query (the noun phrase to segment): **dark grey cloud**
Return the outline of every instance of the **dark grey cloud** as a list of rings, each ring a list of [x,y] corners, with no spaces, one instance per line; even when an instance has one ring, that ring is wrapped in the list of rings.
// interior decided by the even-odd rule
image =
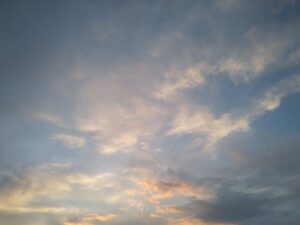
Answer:
[[[253,192],[245,193],[234,189],[237,182],[239,181],[235,181],[229,186],[231,187],[222,186],[218,192],[216,200],[211,202],[207,202],[199,201],[192,204],[193,210],[197,209],[196,217],[209,222],[217,222],[243,224],[273,224],[271,218],[276,217],[276,224],[295,224],[296,220],[299,220],[300,216],[298,208],[300,203],[291,199],[293,193],[280,194],[282,193],[274,191],[253,190]],[[242,185],[246,185],[245,180]],[[290,218],[286,216],[290,214]]]
[[[189,179],[196,183],[208,184],[216,189],[216,198],[210,201],[203,201],[195,200],[182,208],[187,212],[195,217],[208,222],[230,223],[244,225],[259,224],[257,225],[286,224],[297,225],[300,219],[300,184],[299,179],[300,169],[298,161],[299,157],[299,138],[295,137],[273,139],[275,138],[261,140],[257,137],[257,141],[263,141],[260,147],[256,146],[250,150],[238,150],[232,151],[236,154],[241,152],[246,157],[241,161],[231,161],[231,169],[219,170],[219,178],[214,177],[198,178],[189,176]],[[227,154],[232,150],[228,149]]]
[[[266,209],[263,208],[269,204],[269,199],[262,194],[246,194],[233,192],[222,190],[222,193],[218,193],[216,202],[198,202],[199,211],[198,217],[207,221],[217,222],[240,223],[246,220],[251,218],[255,218],[259,217],[268,213]]]

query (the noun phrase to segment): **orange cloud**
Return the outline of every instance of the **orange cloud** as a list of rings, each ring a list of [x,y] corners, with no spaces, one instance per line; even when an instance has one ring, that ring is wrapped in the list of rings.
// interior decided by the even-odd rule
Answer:
[[[202,220],[191,218],[182,218],[178,219],[170,219],[168,220],[168,224],[173,225],[235,225],[233,224],[223,223],[207,222],[206,222]]]
[[[114,220],[118,218],[118,216],[113,214],[108,214],[104,215],[98,214],[89,214],[79,219],[75,218],[69,219],[64,222],[64,225],[92,225],[96,222],[105,222]]]
[[[191,197],[199,199],[210,199],[214,197],[214,195],[212,191],[207,189],[206,187],[201,186],[197,186],[192,184],[181,182],[167,182],[148,179],[144,179],[144,180],[138,182],[146,191],[145,196],[148,200],[152,202],[156,202],[163,199],[176,197],[179,196],[187,197]]]
[[[164,217],[168,215],[169,214],[180,214],[184,213],[182,209],[174,205],[168,205],[164,206],[157,206],[155,210],[155,212],[154,212],[149,216],[154,217],[159,217],[163,216]]]

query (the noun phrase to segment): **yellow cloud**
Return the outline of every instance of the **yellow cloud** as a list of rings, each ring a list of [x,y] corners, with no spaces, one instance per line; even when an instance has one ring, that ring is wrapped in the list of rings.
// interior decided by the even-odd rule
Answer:
[[[100,222],[105,222],[115,220],[119,217],[118,216],[114,214],[88,214],[88,215],[81,217],[83,218],[75,219],[69,219],[65,220],[64,225],[92,225],[96,223],[97,221],[97,225]]]

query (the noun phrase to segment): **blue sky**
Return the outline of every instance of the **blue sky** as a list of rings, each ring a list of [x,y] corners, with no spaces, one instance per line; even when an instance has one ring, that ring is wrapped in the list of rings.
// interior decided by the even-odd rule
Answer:
[[[1,0],[0,5],[0,178],[0,224],[7,225],[197,225],[296,225],[300,219],[299,190],[300,90],[300,4],[297,0],[253,1],[232,0],[196,1],[91,1],[15,1]]]

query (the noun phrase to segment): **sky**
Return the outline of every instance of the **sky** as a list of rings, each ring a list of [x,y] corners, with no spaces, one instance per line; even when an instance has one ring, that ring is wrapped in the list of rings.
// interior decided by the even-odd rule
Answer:
[[[300,219],[300,0],[152,0],[52,0],[0,0],[0,225],[283,225],[298,225]]]

